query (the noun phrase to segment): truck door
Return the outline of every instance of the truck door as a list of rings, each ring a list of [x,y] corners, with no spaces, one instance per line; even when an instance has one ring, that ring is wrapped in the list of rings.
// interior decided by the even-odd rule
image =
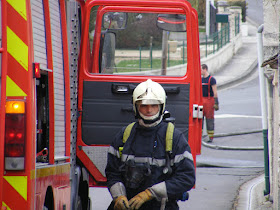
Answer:
[[[198,39],[194,40],[194,35],[197,35],[197,24],[194,20],[191,5],[186,1],[166,1],[166,5],[162,5],[162,1],[134,1],[133,7],[124,3],[120,4],[115,0],[113,5],[99,5],[93,1],[87,1],[82,7],[83,26],[79,68],[78,107],[80,114],[78,121],[77,154],[79,158],[92,175],[96,184],[100,185],[106,181],[105,172],[108,147],[120,129],[135,120],[132,105],[132,93],[137,84],[148,79],[158,82],[163,86],[167,94],[166,110],[171,114],[170,120],[175,121],[176,127],[182,131],[192,148],[194,159],[196,154],[195,142],[201,134],[201,130],[196,129],[201,122],[194,113],[193,105],[198,106],[201,101],[201,94],[195,98],[195,88],[201,87],[201,80],[199,64]]]

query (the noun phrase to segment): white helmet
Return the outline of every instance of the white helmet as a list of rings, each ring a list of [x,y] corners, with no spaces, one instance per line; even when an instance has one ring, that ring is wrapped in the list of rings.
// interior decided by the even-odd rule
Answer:
[[[133,96],[133,107],[135,114],[136,118],[139,118],[139,114],[137,108],[137,104],[135,104],[139,101],[141,101],[141,104],[157,104],[161,105],[159,116],[163,116],[162,115],[165,109],[166,99],[166,95],[165,91],[162,86],[158,83],[153,81],[150,79],[149,79],[146,81],[141,83],[134,89]]]

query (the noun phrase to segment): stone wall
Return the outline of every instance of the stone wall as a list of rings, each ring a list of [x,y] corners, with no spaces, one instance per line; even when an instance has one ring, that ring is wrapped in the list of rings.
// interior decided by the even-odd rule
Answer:
[[[279,69],[270,70],[268,65],[264,69],[264,71],[270,71],[273,73],[272,79],[267,82],[270,87],[271,93],[270,98],[267,99],[267,105],[271,104],[270,100],[272,100],[272,119],[268,126],[269,133],[273,134],[268,136],[269,150],[269,163],[270,161],[269,170],[270,188],[270,192],[269,196],[273,203],[273,209],[280,209],[280,205],[279,196],[280,196],[279,189],[279,174],[279,129],[280,131],[279,122],[279,113],[280,109],[279,104]],[[279,50],[279,35],[280,31],[279,29],[280,7],[280,0],[263,0],[264,29],[263,34],[263,59],[266,60],[276,54]]]

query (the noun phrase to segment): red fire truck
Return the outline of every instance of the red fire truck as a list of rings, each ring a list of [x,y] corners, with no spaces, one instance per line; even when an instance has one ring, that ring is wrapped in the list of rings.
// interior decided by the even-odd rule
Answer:
[[[167,111],[172,115],[166,119],[175,122],[177,128],[183,131],[191,147],[194,159],[200,151],[202,112],[200,62],[197,13],[186,0],[89,0],[85,1],[45,0],[1,0],[1,38],[0,101],[0,190],[1,209],[90,209],[89,186],[106,186],[105,170],[108,147],[117,131],[134,120],[131,98],[133,90],[137,84],[149,78],[162,84],[167,94]]]

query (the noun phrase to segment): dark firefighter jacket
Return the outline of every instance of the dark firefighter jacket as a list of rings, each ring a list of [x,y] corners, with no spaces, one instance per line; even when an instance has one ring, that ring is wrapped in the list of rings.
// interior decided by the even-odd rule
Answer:
[[[155,127],[149,128],[141,127],[137,122],[133,127],[130,135],[125,144],[123,142],[123,136],[124,128],[117,134],[109,149],[106,169],[107,185],[108,189],[117,182],[121,182],[125,185],[128,199],[130,199],[140,192],[158,183],[165,181],[167,190],[168,200],[166,205],[166,209],[179,209],[176,201],[180,199],[183,193],[191,189],[195,183],[195,172],[192,155],[190,151],[190,148],[183,134],[179,130],[175,128],[173,136],[173,141],[171,159],[172,174],[168,175],[164,174],[163,171],[166,162],[165,139],[167,124],[168,123],[162,122]],[[125,165],[129,160],[133,160],[137,163],[142,163],[148,165],[150,168],[151,173],[145,176],[144,179],[136,189],[131,189],[126,180],[127,173]],[[155,198],[142,206],[141,209],[160,209],[160,203]],[[120,157],[119,148],[123,146],[122,154]]]

